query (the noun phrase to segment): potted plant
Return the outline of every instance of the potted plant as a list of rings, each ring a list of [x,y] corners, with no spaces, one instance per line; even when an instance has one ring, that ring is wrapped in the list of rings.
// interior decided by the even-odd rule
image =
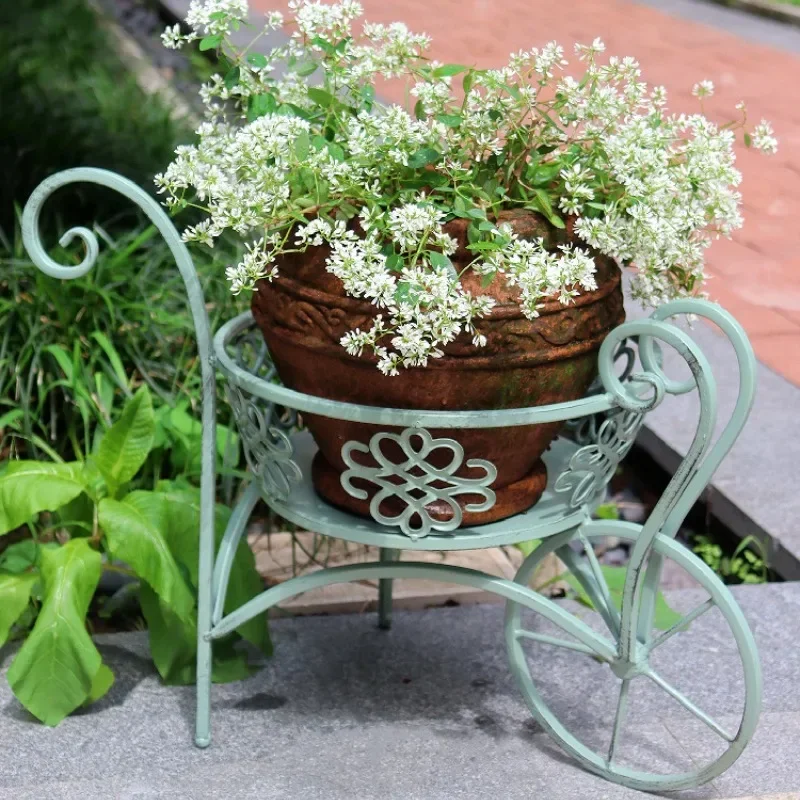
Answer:
[[[742,225],[734,149],[736,131],[744,132],[744,145],[774,153],[777,143],[767,121],[747,131],[743,104],[737,120],[719,127],[701,114],[669,113],[664,87],[648,87],[634,58],[605,57],[601,40],[575,47],[581,74],[570,73],[562,48],[555,43],[512,55],[506,67],[485,70],[427,59],[428,36],[411,33],[404,25],[356,24],[362,8],[353,0],[332,4],[291,0],[289,21],[276,12],[267,15],[265,31],[289,30],[286,42],[265,53],[234,46],[229,35],[247,19],[246,0],[194,0],[187,18],[188,28],[167,29],[163,42],[173,48],[198,39],[200,50],[216,50],[222,70],[200,91],[207,110],[196,144],[179,148],[174,162],[156,180],[170,208],[199,207],[206,218],[185,230],[185,240],[210,245],[229,229],[248,240],[243,260],[226,271],[233,292],[253,291],[252,309],[283,383],[300,391],[337,400],[389,407],[461,410],[521,407],[581,398],[595,375],[596,353],[607,333],[624,319],[620,267],[631,268],[630,294],[650,306],[701,290],[706,246]],[[488,522],[527,509],[538,499],[547,481],[540,457],[558,431],[558,425],[448,432],[471,458],[486,458],[497,466],[496,503],[489,511],[464,514],[464,523]],[[311,416],[305,419],[319,447],[313,475],[317,491],[334,503],[365,514],[369,503],[349,496],[340,485],[343,444],[369,441],[378,427]],[[374,86],[382,80],[405,80],[407,106],[380,104]],[[714,90],[705,80],[693,89],[700,103]]]

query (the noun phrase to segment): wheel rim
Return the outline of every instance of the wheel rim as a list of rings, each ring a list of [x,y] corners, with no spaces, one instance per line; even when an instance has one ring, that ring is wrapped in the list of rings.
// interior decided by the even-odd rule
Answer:
[[[739,727],[735,734],[727,732],[649,666],[635,675],[626,674],[626,664],[609,665],[620,686],[608,749],[602,753],[578,739],[550,708],[532,678],[523,642],[532,639],[585,653],[586,649],[563,640],[530,631],[522,623],[520,605],[511,601],[507,604],[505,634],[511,668],[531,713],[556,742],[586,768],[610,780],[633,788],[647,790],[674,790],[695,787],[721,774],[738,758],[754,733],[760,709],[761,679],[755,641],[742,613],[730,592],[708,566],[686,548],[670,539],[657,537],[652,552],[678,563],[706,592],[710,598],[681,617],[691,623],[712,608],[718,608],[733,636],[744,673],[744,701]],[[617,752],[620,734],[624,727],[628,694],[635,677],[650,681],[728,742],[723,753],[698,769],[675,773],[649,772],[631,768],[619,763]],[[595,523],[576,534],[588,543],[609,534],[631,542],[635,539],[639,528],[621,523]],[[564,545],[564,539],[543,541],[525,561],[514,580],[525,585],[543,557]],[[650,654],[685,629],[676,624],[677,630],[652,637],[644,647],[650,646]],[[616,643],[618,637],[605,613],[599,613]],[[589,563],[587,573],[594,574],[595,565]],[[602,595],[594,606],[601,611]]]

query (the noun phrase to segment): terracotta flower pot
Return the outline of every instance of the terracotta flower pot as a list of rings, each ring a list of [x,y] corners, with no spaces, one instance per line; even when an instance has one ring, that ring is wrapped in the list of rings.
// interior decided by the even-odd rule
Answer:
[[[374,357],[350,357],[338,342],[344,333],[356,327],[369,328],[377,310],[368,302],[346,296],[339,280],[325,270],[327,246],[288,256],[279,264],[280,276],[271,283],[262,280],[253,298],[252,311],[261,329],[282,382],[294,390],[339,401],[396,408],[456,410],[489,410],[565,402],[582,397],[596,374],[596,354],[606,334],[624,320],[620,270],[608,259],[596,256],[598,290],[581,293],[573,304],[564,307],[556,300],[547,301],[536,320],[525,319],[515,301],[516,294],[497,279],[487,288],[481,288],[479,277],[467,272],[462,280],[467,288],[496,297],[497,303],[490,316],[480,322],[478,328],[489,340],[484,348],[475,348],[466,334],[447,347],[443,358],[431,360],[426,368],[411,368],[394,377],[383,376],[376,368]],[[472,458],[487,459],[497,467],[495,506],[485,512],[464,512],[463,525],[491,522],[526,510],[538,500],[547,484],[542,455],[559,431],[560,423],[509,428],[431,431],[432,436],[456,439],[465,451],[464,462]],[[303,418],[319,448],[313,467],[313,481],[318,494],[331,503],[368,517],[370,500],[357,500],[345,492],[339,478],[346,468],[340,451],[347,441],[367,442],[381,427],[308,415]],[[528,212],[505,212],[499,221],[510,221],[520,236],[552,235],[539,218]],[[466,226],[458,219],[445,228],[461,243],[452,259],[458,270],[472,259],[466,248]],[[453,511],[445,504],[425,506],[432,517],[448,520]],[[458,496],[461,507],[476,501],[475,496]],[[435,464],[443,467],[452,456],[441,450],[442,464]],[[469,476],[473,473],[464,467],[455,474]],[[364,487],[374,493],[375,487],[364,482]]]

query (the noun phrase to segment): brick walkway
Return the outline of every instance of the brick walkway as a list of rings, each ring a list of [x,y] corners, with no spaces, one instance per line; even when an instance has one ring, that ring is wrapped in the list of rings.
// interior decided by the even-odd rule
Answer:
[[[515,0],[362,0],[368,19],[377,22],[403,21],[413,30],[426,32],[433,37],[432,56],[442,61],[489,67],[505,63],[508,53],[557,39],[571,54],[573,42],[589,42],[597,35],[605,40],[608,53],[636,56],[648,81],[669,88],[671,109],[694,112],[697,106],[690,89],[697,80],[713,79],[718,92],[707,104],[706,111],[721,122],[729,118],[737,101],[744,100],[755,122],[763,116],[773,122],[780,142],[780,153],[768,159],[750,151],[741,153],[745,224],[732,241],[720,240],[709,250],[709,293],[735,315],[747,330],[761,361],[794,383],[800,385],[800,153],[800,56],[757,44],[727,32],[666,14],[654,8],[620,0],[573,0],[569,3]],[[402,101],[402,93],[389,87],[381,92],[391,100]],[[253,0],[253,7],[275,8],[275,0]]]

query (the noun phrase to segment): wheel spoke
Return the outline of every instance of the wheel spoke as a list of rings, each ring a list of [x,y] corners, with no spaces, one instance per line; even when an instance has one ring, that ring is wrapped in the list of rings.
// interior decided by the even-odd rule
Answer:
[[[708,715],[700,709],[679,691],[653,671],[643,673],[647,676],[691,713],[703,722],[725,740],[732,743],[736,737],[730,734]]]
[[[712,598],[709,599],[696,607],[669,629],[645,645],[644,652],[646,656],[653,650],[658,647],[674,635],[683,630],[695,620],[714,606],[714,602]]]
[[[630,679],[623,679],[621,684],[617,707],[611,739],[608,752],[607,763],[610,767],[617,750],[620,735],[627,710],[628,698]]]
[[[590,647],[582,643],[565,640],[549,635],[521,629],[515,632],[517,637],[534,640],[542,643],[575,651],[606,661],[605,657]]]
[[[598,587],[604,604],[606,609],[607,619],[614,634],[618,636],[619,630],[619,614],[614,604],[599,562],[593,547],[591,543],[583,533],[579,533],[579,538],[582,543],[588,559],[593,576]]]
[[[568,546],[558,549],[557,554],[580,583],[595,609],[599,613],[609,630],[616,638],[619,634],[619,614],[611,599],[609,591],[593,549],[584,536],[578,535],[586,551],[591,569],[587,570],[585,565],[577,554]]]

